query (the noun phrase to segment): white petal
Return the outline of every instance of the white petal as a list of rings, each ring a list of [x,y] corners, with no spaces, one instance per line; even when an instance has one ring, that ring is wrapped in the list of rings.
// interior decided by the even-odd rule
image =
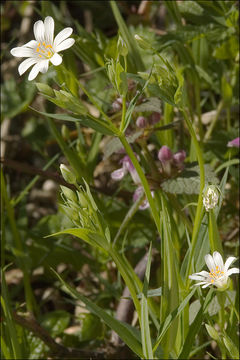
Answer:
[[[55,37],[53,45],[55,49],[62,41],[63,41],[69,37],[72,33],[73,29],[69,27],[64,29]]]
[[[202,288],[206,288],[207,287],[212,284],[210,283],[208,283],[204,285],[203,284]]]
[[[125,175],[126,174],[126,170],[122,169],[124,168],[119,168],[121,169],[118,169],[112,172],[111,174],[111,178],[114,180],[118,181],[122,179]]]
[[[42,66],[41,62],[39,62],[35,64],[32,69],[30,73],[29,72],[28,80],[31,81],[34,79],[35,79],[39,72]]]
[[[62,51],[71,47],[75,42],[75,40],[71,38],[65,40],[55,47],[55,51],[58,52]]]
[[[228,257],[228,258],[225,263],[224,268],[225,273],[227,271],[229,267],[232,263],[233,262],[236,260],[236,257]]]
[[[30,67],[34,64],[38,62],[37,59],[31,58],[29,58],[25,60],[19,65],[18,69],[20,76],[25,72],[27,71],[29,67]]]
[[[206,254],[208,255],[205,255],[205,261],[210,271],[215,270],[215,263],[212,256],[210,254]]]
[[[52,17],[51,16],[47,16],[45,19],[44,23],[45,31],[45,40],[48,45],[52,45],[53,44],[54,30],[54,21]]]
[[[204,281],[202,282],[200,282],[193,285],[197,286],[207,284],[207,283],[208,282]]]
[[[236,273],[240,273],[240,269],[238,268],[231,268],[231,269],[227,271],[226,275],[229,276]]]
[[[190,275],[189,278],[193,280],[204,280],[204,276],[203,278],[202,276],[193,274],[194,275]]]
[[[25,46],[23,47],[33,48],[33,49],[37,47],[38,42],[36,40],[32,40],[30,41],[22,46]]]
[[[217,266],[221,269],[219,270],[223,270],[224,266],[223,260],[221,254],[219,252],[215,251],[213,254],[213,258],[216,266]]]
[[[208,272],[203,270],[203,271],[193,274],[194,275],[199,275],[205,277],[209,277],[209,273]]]
[[[34,55],[34,51],[32,49],[24,47],[23,45],[22,47],[18,47],[11,49],[10,53],[14,56],[17,57],[33,57]]]
[[[48,69],[49,65],[49,61],[47,58],[46,60],[42,60],[40,64],[41,64],[40,70],[38,70],[42,73],[46,73]]]
[[[35,22],[33,29],[35,38],[38,42],[42,42],[44,41],[45,33],[44,25],[42,20],[38,20],[40,21]]]
[[[51,61],[53,65],[57,66],[61,64],[62,62],[62,58],[59,54],[55,53],[50,59],[50,61]]]

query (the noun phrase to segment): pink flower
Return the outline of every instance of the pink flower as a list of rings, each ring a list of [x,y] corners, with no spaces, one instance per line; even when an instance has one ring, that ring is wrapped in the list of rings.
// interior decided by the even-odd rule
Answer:
[[[122,162],[122,167],[112,172],[111,176],[113,180],[119,181],[120,180],[129,172],[135,184],[137,184],[141,183],[141,182],[138,175],[136,170],[131,160],[128,155],[126,155],[120,161],[121,164]]]
[[[240,145],[240,137],[238,137],[232,140],[233,141],[228,142],[227,146],[230,147],[238,147],[239,149]]]
[[[144,192],[144,190],[142,186],[138,187],[135,191],[133,195],[133,201],[135,202],[141,197]],[[144,210],[148,208],[149,207],[149,203],[147,199],[146,200],[146,196],[142,201],[139,207],[140,210]],[[151,192],[152,196],[154,196],[154,192],[152,190]]]
[[[162,146],[158,153],[158,159],[163,163],[165,163],[171,161],[173,159],[173,155],[171,149],[164,145],[165,146]]]

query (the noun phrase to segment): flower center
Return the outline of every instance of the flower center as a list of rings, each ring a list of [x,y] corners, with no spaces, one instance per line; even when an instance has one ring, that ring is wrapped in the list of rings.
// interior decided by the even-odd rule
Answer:
[[[211,283],[213,283],[219,279],[224,273],[224,271],[220,271],[219,265],[218,267],[217,265],[216,268],[211,270],[211,272],[209,272],[209,275],[211,279]]]
[[[39,42],[37,47],[36,50],[37,53],[40,58],[46,58],[44,59],[51,58],[53,56],[54,52],[53,53],[52,45],[48,44],[47,44],[44,42],[41,43]]]

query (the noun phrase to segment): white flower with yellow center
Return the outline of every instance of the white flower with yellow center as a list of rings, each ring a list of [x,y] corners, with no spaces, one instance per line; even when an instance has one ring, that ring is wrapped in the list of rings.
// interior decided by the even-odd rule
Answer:
[[[222,257],[219,252],[215,251],[212,257],[209,253],[205,257],[205,261],[210,271],[211,272],[203,271],[190,275],[189,278],[193,280],[197,280],[200,281],[194,285],[203,285],[202,288],[206,288],[210,285],[214,285],[221,290],[225,290],[228,286],[228,280],[229,276],[235,273],[239,273],[240,272],[239,268],[233,268],[229,269],[229,265],[237,259],[234,257],[229,257],[224,264]]]
[[[29,75],[28,80],[32,80],[35,79],[39,72],[46,73],[49,65],[49,60],[54,66],[60,65],[62,61],[62,57],[57,53],[69,48],[74,44],[75,40],[69,37],[72,33],[73,29],[69,27],[64,29],[54,38],[54,21],[52,17],[49,16],[45,18],[44,23],[40,20],[35,23],[33,29],[34,35],[36,40],[32,40],[27,43],[23,46],[14,48],[10,51],[13,56],[18,57],[27,57],[28,59],[24,60],[19,66],[18,71],[21,76],[30,66],[34,65]]]

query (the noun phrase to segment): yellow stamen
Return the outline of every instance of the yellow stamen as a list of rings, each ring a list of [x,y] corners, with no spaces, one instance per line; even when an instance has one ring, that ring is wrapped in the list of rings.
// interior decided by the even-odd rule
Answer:
[[[213,281],[215,280],[211,279],[211,283],[215,282]]]
[[[49,48],[47,47],[52,48],[52,46],[50,45],[46,45],[46,48]]]
[[[39,57],[41,57],[43,56],[39,54]]]
[[[36,51],[39,52],[39,48],[37,48]]]

